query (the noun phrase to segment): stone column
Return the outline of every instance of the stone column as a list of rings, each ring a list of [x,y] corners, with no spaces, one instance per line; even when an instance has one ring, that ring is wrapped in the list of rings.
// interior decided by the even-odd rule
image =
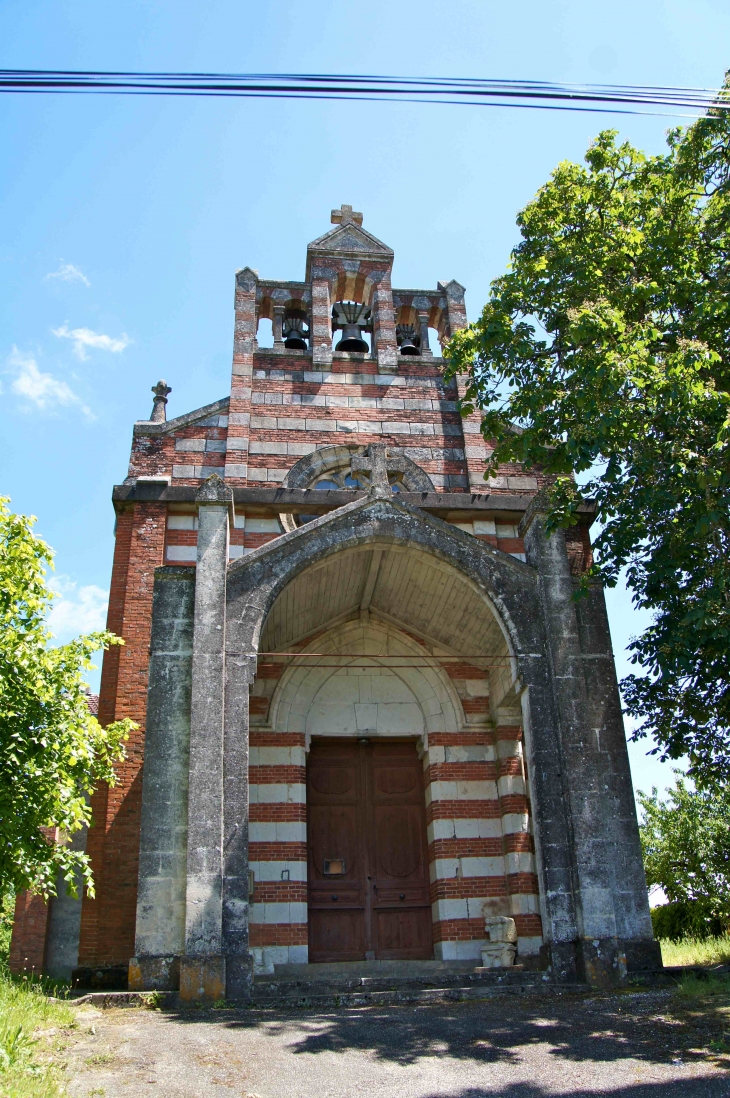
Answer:
[[[129,990],[173,990],[179,988],[179,959],[185,948],[185,917],[192,648],[195,598],[195,568],[165,567],[155,571],[144,764],[135,945],[135,956],[129,963]]]
[[[225,656],[226,584],[229,538],[229,516],[232,509],[232,490],[214,473],[203,484],[196,497],[199,514],[193,642],[189,777],[185,955],[181,958],[180,993],[182,1000],[223,999],[226,993],[225,959],[223,953],[223,854],[222,850],[223,824]]]
[[[275,350],[284,350],[283,325],[285,309],[285,305],[273,305],[273,319],[272,323],[273,337],[273,346]]]
[[[223,949],[226,959],[226,996],[231,999],[246,999],[250,997],[253,979],[252,958],[249,947],[249,861],[248,857],[249,823],[249,689],[256,672],[256,656],[229,651],[226,655],[226,689],[224,741],[223,835]]]
[[[370,276],[374,283],[371,303],[373,354],[377,360],[379,373],[394,373],[398,366],[398,352],[395,327],[395,319],[393,297],[389,271],[378,272],[373,271]]]
[[[243,485],[247,484],[248,450],[249,446],[253,360],[256,343],[257,320],[256,303],[258,277],[256,272],[247,267],[236,272],[234,342],[225,467],[225,479],[234,484]]]
[[[628,957],[632,957],[632,967],[659,967],[657,945],[652,941],[645,882],[638,844],[635,816],[629,820],[625,800],[632,790],[625,761],[626,750],[615,678],[603,664],[614,661],[606,632],[579,628],[573,581],[562,530],[546,536],[544,506],[539,495],[533,502],[520,527],[528,562],[538,571],[539,597],[546,631],[560,756],[561,780],[556,793],[563,798],[569,818],[572,853],[572,875],[577,934],[575,943],[578,973],[595,987],[625,983],[629,972]],[[540,820],[535,821],[541,845],[546,841]],[[599,639],[598,650],[585,650],[583,645]],[[566,941],[561,935],[554,935],[555,942]]]
[[[418,311],[418,319],[420,339],[420,351],[421,357],[433,357],[433,353],[430,347],[429,340],[429,311]]]
[[[331,364],[333,351],[332,342],[333,341],[329,277],[335,273],[326,269],[314,267],[312,271],[311,291],[312,295],[312,318],[310,343],[312,350],[313,365],[327,366]]]

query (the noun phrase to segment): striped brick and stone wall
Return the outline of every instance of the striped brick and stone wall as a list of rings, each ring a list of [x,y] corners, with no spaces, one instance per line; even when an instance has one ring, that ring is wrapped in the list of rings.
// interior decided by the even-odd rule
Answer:
[[[433,659],[433,646],[377,619],[360,619],[288,647],[303,658],[261,656],[251,694],[250,865],[255,878],[251,916],[250,941],[258,971],[271,971],[274,964],[303,963],[307,959],[306,754],[313,735],[415,736],[423,764],[435,957],[442,959],[480,961],[485,915],[508,914],[516,919],[521,958],[536,956],[543,941],[520,725],[496,726],[490,708],[488,669],[453,659]],[[309,652],[330,656],[323,667],[310,659]],[[369,698],[367,719],[355,699]],[[307,613],[307,599],[299,590],[300,612]],[[365,719],[376,724],[365,732],[356,726]],[[265,629],[262,645],[274,634]],[[339,669],[336,656],[347,652]]]

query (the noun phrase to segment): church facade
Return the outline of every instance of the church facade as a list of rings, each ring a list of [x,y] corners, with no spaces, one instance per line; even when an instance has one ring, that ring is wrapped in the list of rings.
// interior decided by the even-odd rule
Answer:
[[[230,392],[208,406],[167,419],[167,384],[156,385],[151,419],[135,423],[128,477],[112,492],[117,522],[108,625],[126,644],[105,653],[99,707],[101,723],[130,716],[137,724],[116,786],[97,790],[86,844],[96,879],[96,898],[19,899],[13,947],[14,968],[128,973],[130,989],[179,989],[184,1000],[248,996],[253,974],[318,962],[432,959],[479,964],[489,915],[515,919],[518,961],[562,979],[613,985],[661,964],[652,933],[622,720],[603,592],[574,601],[577,578],[590,562],[591,507],[583,506],[578,527],[546,537],[540,475],[509,466],[486,483],[479,416],[460,417],[461,379],[445,383],[439,345],[466,323],[463,286],[452,280],[429,290],[392,288],[393,251],[363,228],[361,215],[345,205],[332,213],[332,229],[308,246],[304,281],[268,281],[248,267],[236,273],[234,350]],[[258,346],[262,320],[271,322],[273,347]]]

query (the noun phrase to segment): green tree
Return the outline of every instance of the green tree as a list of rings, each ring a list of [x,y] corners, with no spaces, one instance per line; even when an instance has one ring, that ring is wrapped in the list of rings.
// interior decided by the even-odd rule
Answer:
[[[660,801],[656,786],[649,795],[638,792],[642,813],[640,832],[648,886],[660,885],[671,903],[681,905],[690,913],[693,906],[697,915],[706,925],[715,922],[726,928],[730,920],[730,791],[727,786],[697,790],[690,788],[680,773],[675,771],[675,786],[668,791],[666,800]]]
[[[730,396],[730,85],[727,80],[717,106],[687,129],[670,131],[666,152],[652,157],[617,139],[614,131],[603,131],[587,151],[584,165],[563,162],[517,219],[521,237],[507,273],[495,281],[480,320],[454,336],[448,347],[449,372],[470,375],[463,411],[483,410],[482,432],[493,448],[488,472],[495,476],[502,463],[519,462],[546,472],[549,528],[574,524],[581,491],[595,500],[599,522],[592,569],[584,579],[615,585],[624,569],[635,605],[652,611],[652,625],[630,645],[637,671],[622,682],[626,708],[637,721],[636,737],[654,736],[665,759],[689,755],[691,776],[698,782],[730,777]]]
[[[78,874],[90,890],[93,886],[87,855],[71,850],[63,839],[90,821],[88,796],[99,781],[114,783],[114,762],[124,757],[123,742],[132,726],[128,720],[118,721],[103,730],[88,708],[84,672],[92,668],[91,657],[96,650],[124,642],[109,632],[96,632],[54,648],[45,619],[54,596],[46,582],[46,568],[52,566],[52,551],[32,531],[34,519],[10,513],[7,498],[0,498],[0,895],[28,888],[46,895],[54,894],[56,878],[60,870],[72,891]]]

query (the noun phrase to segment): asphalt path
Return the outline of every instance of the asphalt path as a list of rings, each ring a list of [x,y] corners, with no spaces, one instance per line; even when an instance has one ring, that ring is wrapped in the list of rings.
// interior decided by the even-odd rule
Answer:
[[[157,1094],[170,1098],[248,1098],[340,1098],[367,1095],[407,1098],[578,1098],[604,1094],[624,1098],[730,1098],[730,998],[683,1002],[670,990],[653,991],[556,997],[511,997],[473,1002],[331,1010],[189,1010],[176,1012],[130,1008],[78,1008],[77,1032],[66,1052],[68,1094],[75,1098],[97,1095],[112,1098]]]

